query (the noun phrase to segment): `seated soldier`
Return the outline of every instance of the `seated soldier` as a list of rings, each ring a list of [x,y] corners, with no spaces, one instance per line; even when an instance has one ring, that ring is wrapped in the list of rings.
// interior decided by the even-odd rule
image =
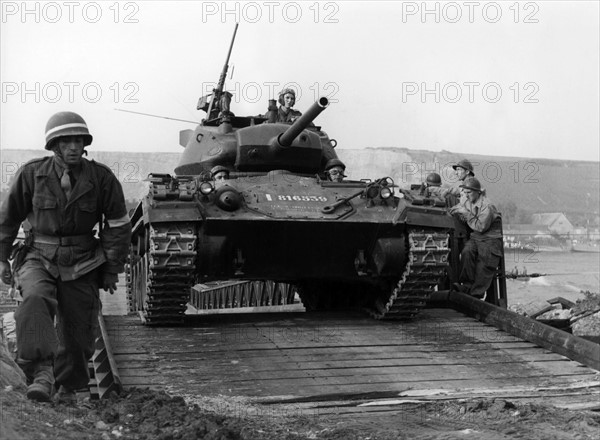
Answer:
[[[467,178],[460,187],[464,190],[466,200],[450,208],[449,212],[468,225],[472,231],[469,239],[465,244],[460,256],[461,270],[459,277],[459,283],[452,285],[454,289],[478,298],[483,298],[491,284],[503,253],[503,246],[501,222],[501,216],[494,205],[483,194],[480,182],[474,178]]]
[[[327,174],[327,179],[334,182],[342,182],[344,177],[347,177],[344,173],[346,167],[342,161],[336,158],[329,160],[326,165],[325,170]]]

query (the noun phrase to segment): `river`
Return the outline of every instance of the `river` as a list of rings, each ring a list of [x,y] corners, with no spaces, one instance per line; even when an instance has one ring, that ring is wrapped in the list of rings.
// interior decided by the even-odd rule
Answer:
[[[537,277],[533,277],[526,281],[507,279],[507,292],[509,304],[526,303],[536,300],[546,300],[559,296],[574,301],[583,297],[581,290],[600,293],[600,253],[585,253],[562,251],[517,252],[506,249],[505,258],[506,271],[510,271],[516,266],[521,274],[524,266],[528,274],[539,273],[548,275]]]

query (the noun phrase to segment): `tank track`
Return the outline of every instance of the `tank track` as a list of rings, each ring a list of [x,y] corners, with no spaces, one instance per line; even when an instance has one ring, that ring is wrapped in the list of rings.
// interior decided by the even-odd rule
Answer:
[[[426,230],[410,229],[408,236],[409,247],[405,271],[387,299],[377,298],[373,308],[367,309],[370,315],[376,319],[403,320],[412,318],[418,314],[426,305],[432,292],[446,275],[450,250],[449,245],[449,234],[436,230]]]
[[[130,255],[130,262],[128,266],[127,288],[130,310],[135,311],[141,311],[146,325],[154,326],[163,325],[178,325],[183,323],[185,313],[190,296],[190,289],[195,283],[197,247],[197,238],[194,223],[161,223],[149,225],[146,230],[147,238],[147,249],[142,255],[134,256]]]

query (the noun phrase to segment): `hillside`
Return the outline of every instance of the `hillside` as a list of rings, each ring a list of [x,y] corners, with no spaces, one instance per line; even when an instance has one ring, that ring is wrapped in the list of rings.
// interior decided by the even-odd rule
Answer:
[[[477,177],[481,180],[489,196],[500,208],[505,210],[505,216],[511,223],[527,221],[528,214],[539,212],[565,212],[573,224],[582,224],[587,220],[594,224],[598,223],[600,192],[600,163],[596,162],[554,160],[550,159],[531,159],[471,154],[469,158],[474,164]],[[463,156],[447,151],[438,152],[400,148],[368,148],[360,150],[338,149],[337,153],[346,164],[349,178],[355,179],[391,176],[400,187],[407,187],[411,184],[423,181],[428,173],[434,171],[440,173],[444,182],[450,184],[456,179],[450,166]],[[147,193],[145,177],[151,172],[168,173],[177,165],[181,150],[171,153],[140,153],[95,151],[91,148],[89,157],[108,165],[122,182],[127,199],[132,202]],[[3,191],[20,165],[42,154],[39,150],[20,150],[2,149],[1,154],[2,168],[1,173]]]

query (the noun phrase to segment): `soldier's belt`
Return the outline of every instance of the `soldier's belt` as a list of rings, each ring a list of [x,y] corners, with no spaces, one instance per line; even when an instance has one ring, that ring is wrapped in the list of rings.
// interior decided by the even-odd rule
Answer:
[[[88,244],[92,244],[95,239],[91,234],[87,234],[70,236],[52,236],[34,233],[33,236],[33,242],[37,244],[49,244],[63,246],[68,246],[79,245],[84,246]]]

